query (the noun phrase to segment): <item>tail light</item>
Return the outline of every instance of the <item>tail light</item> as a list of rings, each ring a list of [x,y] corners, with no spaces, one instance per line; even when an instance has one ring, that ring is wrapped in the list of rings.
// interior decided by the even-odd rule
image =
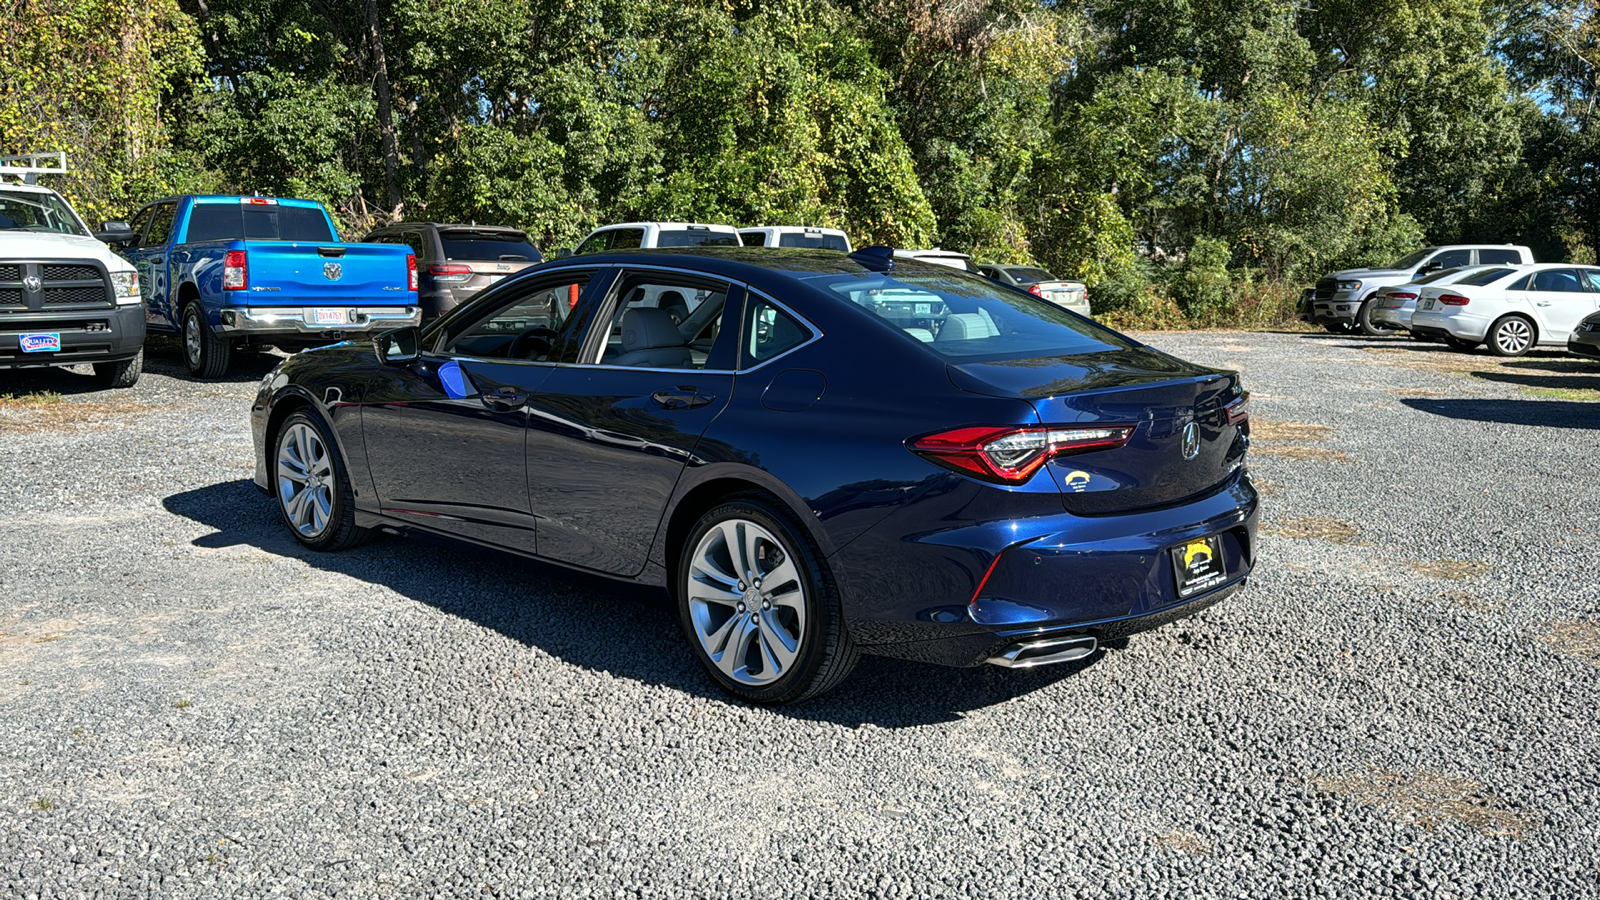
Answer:
[[[1226,405],[1224,411],[1229,425],[1238,425],[1247,421],[1249,417],[1249,404],[1250,396],[1249,392],[1242,392],[1240,396]]]
[[[455,283],[464,282],[471,278],[473,271],[470,266],[457,264],[447,264],[443,265],[429,265],[428,272],[439,282]]]
[[[1024,484],[1048,461],[1057,456],[1125,446],[1135,429],[1132,425],[1099,426],[966,427],[917,438],[910,444],[914,452],[940,465],[993,482],[1008,484]]]
[[[1416,293],[1402,292],[1390,292],[1387,296],[1392,300],[1407,301],[1414,300],[1418,297]]]
[[[248,258],[245,250],[230,250],[225,253],[223,276],[223,289],[231,291],[241,291],[248,289]]]
[[[1039,285],[1037,283],[1032,285],[1028,289],[1029,293],[1037,297],[1043,298],[1044,294]]]
[[[1464,306],[1468,305],[1470,301],[1468,297],[1454,294],[1443,294],[1438,299],[1441,305],[1450,306]]]
[[[419,288],[419,281],[417,263],[416,258],[414,254],[408,254],[407,258],[408,290],[416,292]]]

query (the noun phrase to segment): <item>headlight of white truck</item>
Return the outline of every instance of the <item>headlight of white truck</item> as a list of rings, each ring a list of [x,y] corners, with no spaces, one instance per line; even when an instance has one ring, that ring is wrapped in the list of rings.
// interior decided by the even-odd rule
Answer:
[[[1355,280],[1337,281],[1337,290],[1342,293],[1347,293],[1361,290],[1362,282]]]
[[[133,305],[141,302],[138,273],[134,270],[124,272],[114,272],[110,275],[116,299],[117,305]]]

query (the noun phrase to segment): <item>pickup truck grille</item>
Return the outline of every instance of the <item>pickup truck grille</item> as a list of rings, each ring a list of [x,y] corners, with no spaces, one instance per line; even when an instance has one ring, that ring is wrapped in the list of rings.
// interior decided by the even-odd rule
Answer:
[[[108,274],[99,263],[79,260],[25,260],[0,264],[0,311],[38,311],[46,309],[100,309],[114,307],[115,303]],[[34,278],[40,279],[38,285],[31,290],[28,282]]]
[[[1330,300],[1336,291],[1337,283],[1335,279],[1329,278],[1325,278],[1317,281],[1315,299],[1319,301],[1323,301]]]

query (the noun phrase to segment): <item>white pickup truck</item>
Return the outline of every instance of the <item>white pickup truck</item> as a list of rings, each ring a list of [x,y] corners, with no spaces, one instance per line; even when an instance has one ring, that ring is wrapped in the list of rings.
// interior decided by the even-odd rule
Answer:
[[[1444,269],[1476,265],[1518,265],[1534,263],[1533,252],[1527,246],[1507,245],[1467,244],[1429,247],[1412,252],[1388,267],[1345,270],[1329,274],[1318,281],[1313,297],[1308,297],[1309,309],[1302,307],[1300,319],[1320,324],[1331,333],[1358,333],[1374,336],[1392,334],[1396,329],[1372,320],[1376,296],[1380,289],[1409,283],[1427,274]]]
[[[129,233],[126,223],[107,223],[103,233],[93,234],[67,201],[55,191],[36,182],[39,176],[66,172],[65,153],[0,157],[0,370],[41,366],[92,365],[96,379],[105,387],[124,388],[134,386],[142,370],[145,319],[135,267],[111,251],[102,238],[121,239]]]

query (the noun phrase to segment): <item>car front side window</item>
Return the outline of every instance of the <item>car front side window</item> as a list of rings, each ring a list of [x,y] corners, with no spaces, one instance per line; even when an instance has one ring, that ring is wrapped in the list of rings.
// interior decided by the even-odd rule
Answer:
[[[446,354],[488,359],[540,362],[569,362],[575,358],[576,317],[572,313],[594,273],[589,269],[557,273],[519,287],[512,292],[499,294],[500,300],[444,338]]]

